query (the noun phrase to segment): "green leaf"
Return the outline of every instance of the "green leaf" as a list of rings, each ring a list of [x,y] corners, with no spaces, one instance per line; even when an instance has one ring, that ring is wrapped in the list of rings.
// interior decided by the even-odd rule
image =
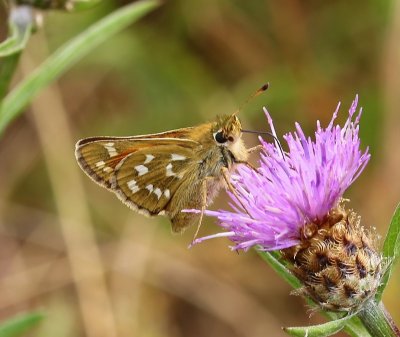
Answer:
[[[10,54],[6,51],[9,49],[18,42],[18,30],[16,26],[14,25],[10,25],[9,30],[9,35],[6,40],[1,43],[0,44],[0,57],[3,56]]]
[[[306,327],[294,327],[284,328],[283,330],[292,336],[301,337],[319,337],[330,336],[340,331],[344,328],[346,324],[354,315],[350,315],[343,318],[322,324]]]
[[[400,204],[398,204],[390,223],[388,230],[383,247],[383,255],[387,260],[389,264],[381,281],[381,284],[377,292],[376,298],[379,302],[382,296],[382,294],[386,286],[391,275],[391,271],[400,254]]]
[[[9,27],[10,33],[9,37],[5,41],[0,44],[0,57],[4,57],[12,55],[21,52],[25,47],[28,41],[32,31],[32,25],[28,25],[24,27],[18,28],[14,23],[10,23]]]
[[[44,318],[43,314],[37,313],[28,313],[30,314],[19,315],[8,320],[9,321],[3,322],[0,326],[0,337],[14,337],[21,336],[35,326]]]
[[[16,54],[14,54],[4,58],[0,60],[0,103],[2,99],[6,94],[8,89],[14,73],[17,67],[20,56],[20,53]]]
[[[0,44],[0,58],[2,58],[0,64],[0,100],[5,96],[19,60],[22,51],[25,47],[31,35],[34,20],[33,13],[28,9],[24,7],[17,7],[12,7],[9,17],[9,37],[4,42]]]
[[[11,92],[6,96],[0,108],[0,133],[2,133],[9,123],[20,114],[33,97],[42,89],[48,85],[66,71],[73,65],[97,46],[127,26],[140,18],[159,5],[159,1],[155,0],[145,0],[133,3],[115,11],[91,26],[82,33],[68,42],[51,55],[42,65],[33,72],[20,84]]]
[[[348,334],[351,336],[356,337],[371,337],[364,325],[363,325],[361,321],[357,316],[353,316],[352,318],[347,321],[345,326],[343,330]],[[323,312],[326,317],[333,317],[330,315],[334,313],[336,317],[333,319],[338,319],[337,314],[335,313],[327,312]],[[332,318],[330,319],[333,320]]]

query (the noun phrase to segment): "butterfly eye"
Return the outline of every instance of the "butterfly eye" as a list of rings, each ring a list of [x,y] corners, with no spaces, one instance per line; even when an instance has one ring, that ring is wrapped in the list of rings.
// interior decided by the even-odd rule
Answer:
[[[214,134],[214,136],[215,140],[219,143],[221,144],[225,143],[228,139],[224,136],[222,131],[220,131]]]

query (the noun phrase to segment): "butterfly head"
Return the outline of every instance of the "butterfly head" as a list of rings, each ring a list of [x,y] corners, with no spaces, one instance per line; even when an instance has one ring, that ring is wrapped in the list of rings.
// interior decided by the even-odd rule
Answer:
[[[218,118],[214,124],[212,132],[213,132],[213,138],[217,145],[224,146],[229,146],[235,144],[241,137],[241,124],[236,114],[231,115],[226,115]]]

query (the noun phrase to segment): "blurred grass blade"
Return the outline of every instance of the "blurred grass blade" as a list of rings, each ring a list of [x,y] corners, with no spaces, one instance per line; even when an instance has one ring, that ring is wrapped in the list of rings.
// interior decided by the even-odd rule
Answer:
[[[283,330],[287,333],[292,336],[301,337],[307,336],[308,337],[321,337],[330,336],[342,330],[345,326],[348,321],[354,316],[350,315],[343,318],[333,321],[332,321],[326,323],[313,326],[305,327],[294,327],[284,328]]]
[[[383,292],[386,286],[391,275],[391,270],[399,256],[400,252],[400,204],[398,204],[395,211],[390,223],[383,247],[383,255],[387,260],[388,266],[382,279],[381,284],[378,290],[376,297],[379,302]]]
[[[0,57],[8,56],[10,54],[9,50],[18,43],[18,30],[16,26],[14,25],[10,25],[9,28],[9,35],[6,40],[1,43],[0,44]]]
[[[133,3],[115,11],[91,26],[82,33],[68,42],[51,55],[41,66],[32,73],[20,84],[11,92],[6,96],[0,107],[0,133],[2,133],[9,123],[21,113],[24,108],[37,93],[56,79],[73,65],[97,46],[130,24],[142,17],[160,4],[158,0],[144,0]]]
[[[16,68],[18,64],[19,58],[28,41],[31,34],[34,21],[34,15],[31,9],[26,6],[20,6],[16,7],[13,7],[9,16],[9,37],[4,42],[0,44],[0,56],[1,60],[0,65],[0,100],[5,96]]]
[[[25,47],[30,36],[32,29],[32,25],[28,25],[22,29],[18,27],[14,24],[10,22],[10,27],[9,29],[11,34],[5,41],[0,44],[0,57],[4,57],[12,55],[21,52]]]
[[[24,336],[26,332],[38,324],[44,317],[41,313],[28,313],[30,314],[20,315],[10,319],[6,322],[0,323],[0,337],[11,337]]]
[[[21,54],[30,36],[32,26],[28,25],[24,31],[11,24],[13,32],[14,31],[20,32],[6,40],[3,45],[2,43],[0,46],[0,102],[4,96],[5,96],[14,73],[17,66]]]
[[[73,10],[76,11],[86,10],[91,8],[99,4],[103,0],[75,0],[73,4]]]
[[[9,32],[8,37],[5,41],[0,44],[0,57],[4,57],[19,53],[24,49],[32,31],[32,28],[35,22],[35,16],[33,10],[28,6],[16,6],[11,8],[8,21]]]

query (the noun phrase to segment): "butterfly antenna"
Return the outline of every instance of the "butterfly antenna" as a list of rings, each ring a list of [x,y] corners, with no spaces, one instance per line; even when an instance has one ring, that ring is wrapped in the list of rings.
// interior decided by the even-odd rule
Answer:
[[[269,132],[263,132],[259,131],[247,130],[242,129],[241,131],[244,133],[248,133],[260,135],[267,135],[273,138],[276,142],[280,150],[283,157],[284,159],[284,152],[280,141],[273,133]]]
[[[263,85],[247,98],[241,105],[234,114],[235,115],[239,113],[244,107],[256,97],[263,93],[264,92],[269,88],[269,83],[266,83]]]

